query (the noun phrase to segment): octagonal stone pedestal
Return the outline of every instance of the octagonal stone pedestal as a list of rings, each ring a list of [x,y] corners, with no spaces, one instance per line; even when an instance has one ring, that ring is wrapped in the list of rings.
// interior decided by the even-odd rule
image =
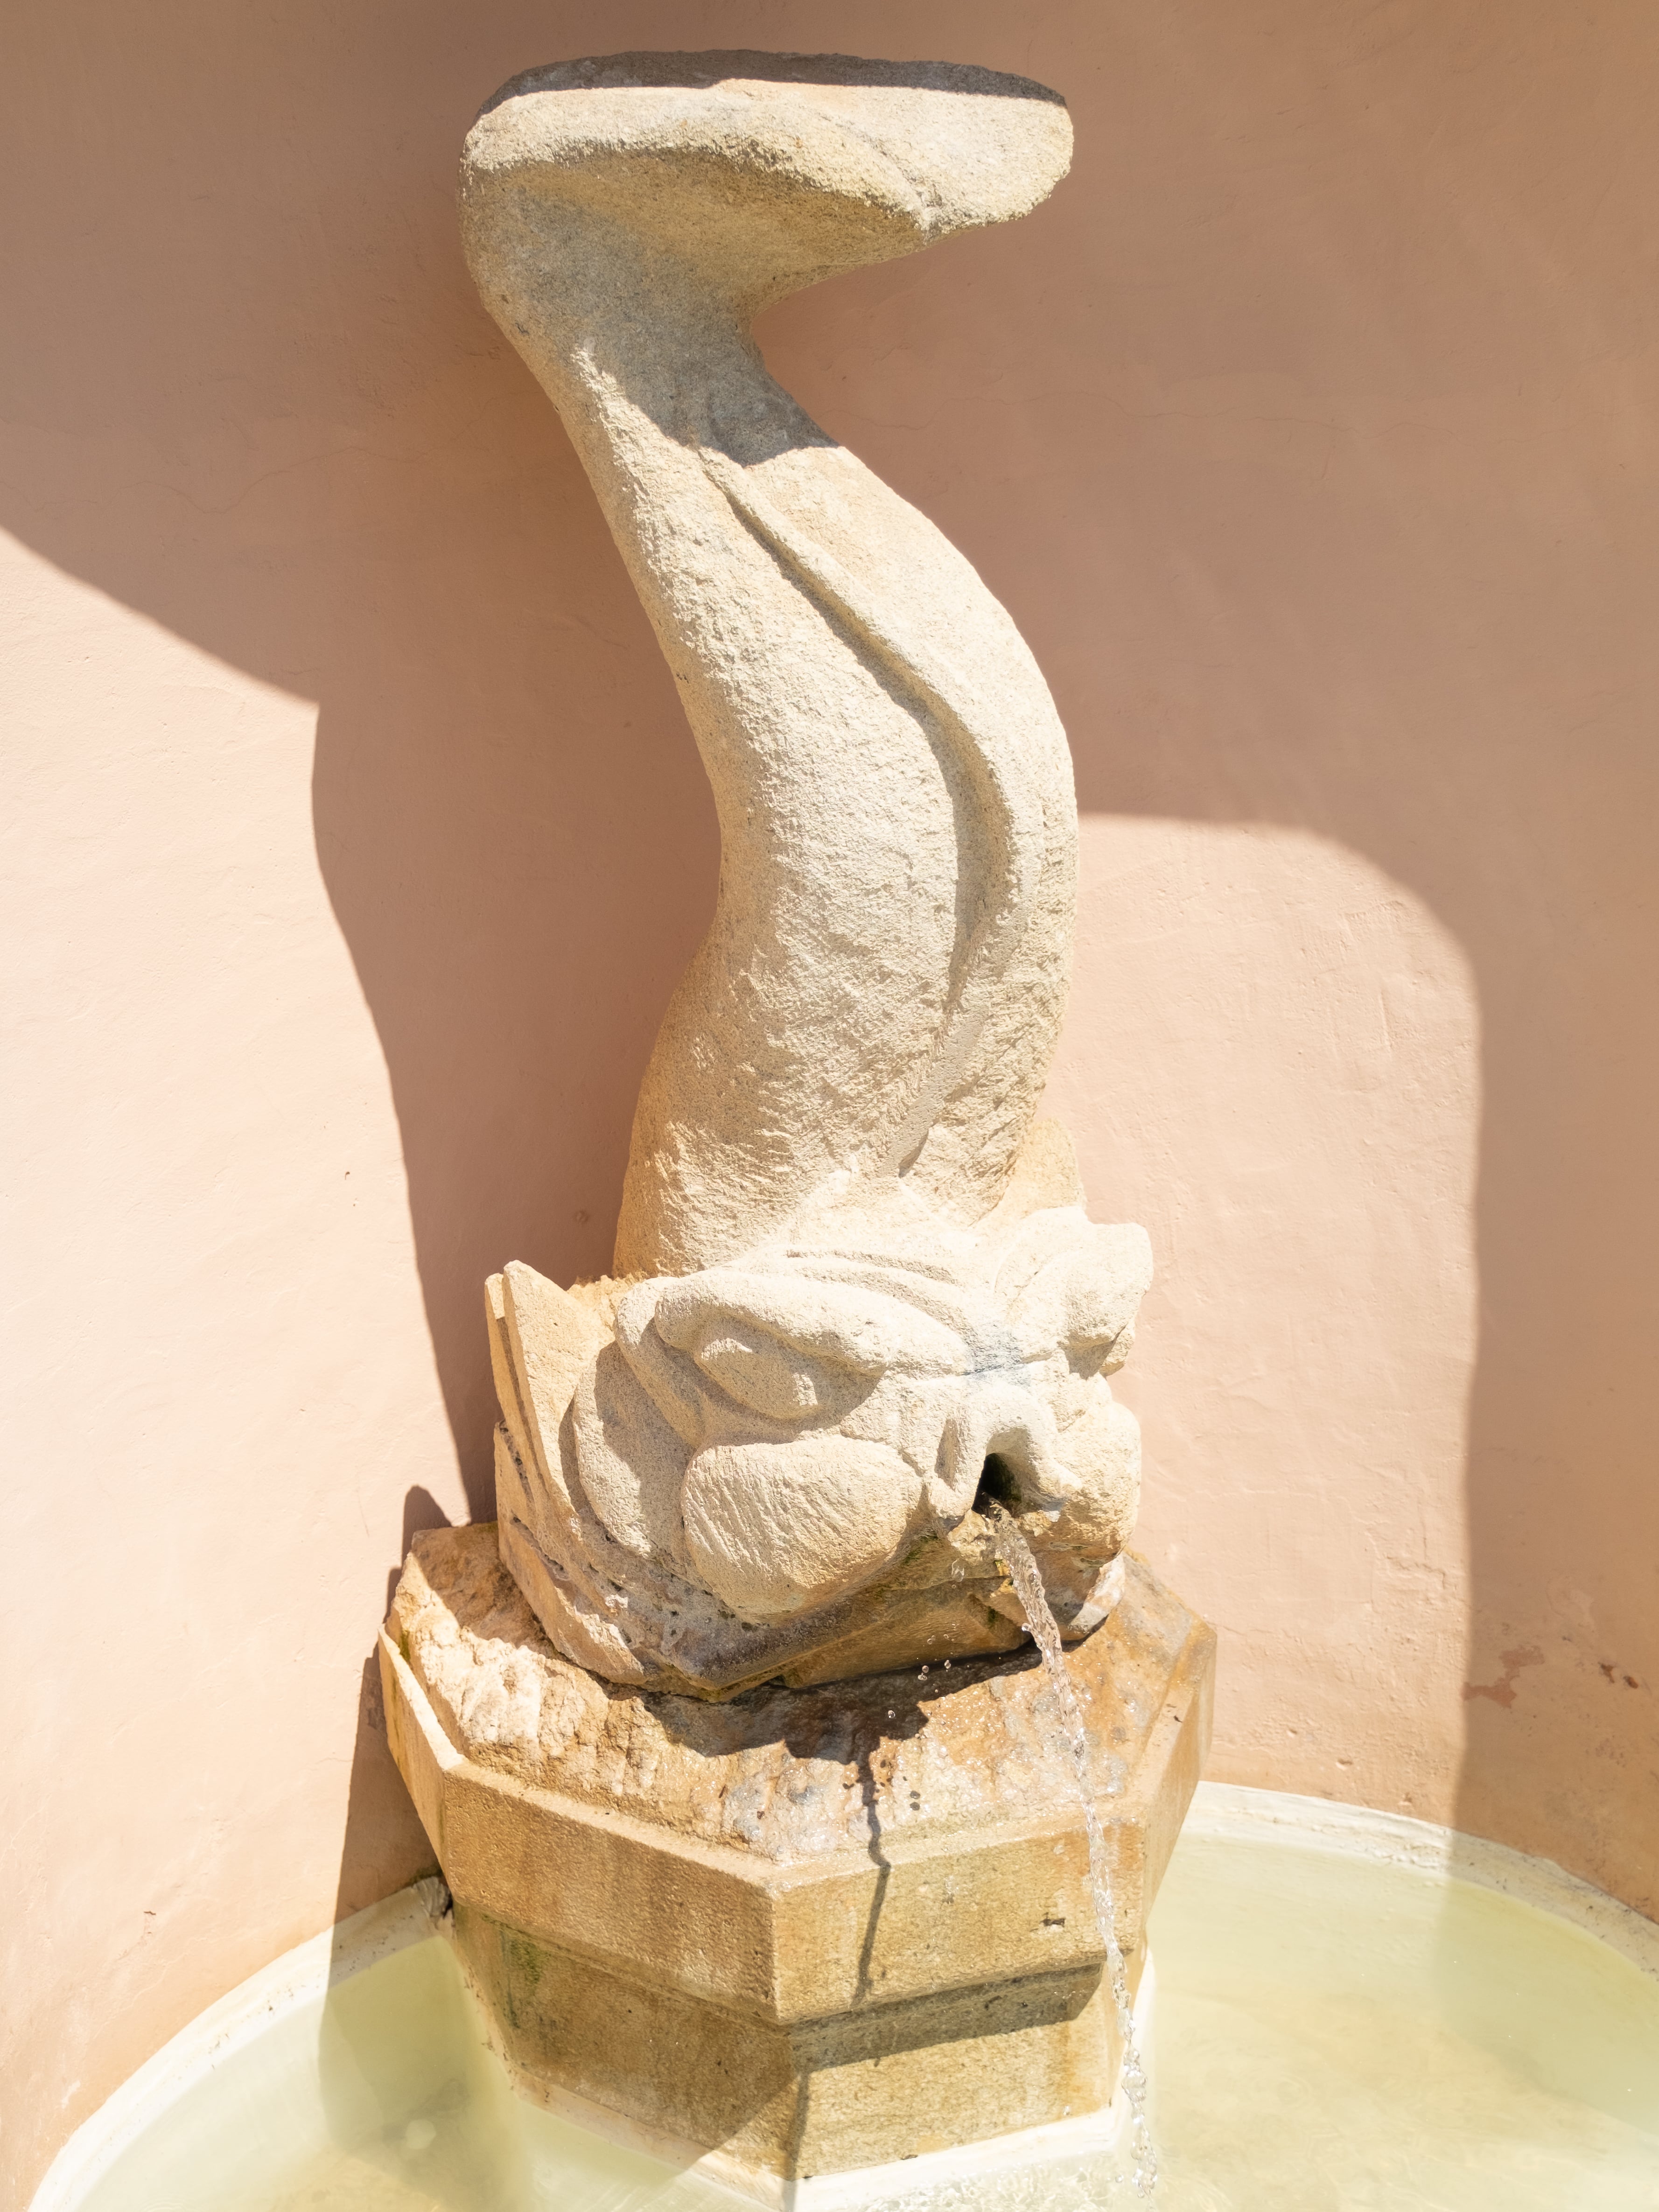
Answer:
[[[416,1539],[380,1646],[391,1744],[453,1895],[455,1940],[501,2053],[520,2092],[682,2162],[708,2153],[722,2178],[781,2187],[1101,2112],[1110,2104],[1121,2053],[1088,1889],[1084,1821],[1048,1687],[1034,1649],[798,1690],[768,1685],[721,1705],[620,1687],[585,1673],[554,1652],[500,1561],[493,1524],[429,1532]],[[1146,1921],[1208,1747],[1214,1641],[1211,1632],[1132,1559],[1122,1599],[1104,1624],[1066,1656],[1088,1723],[1113,1862],[1119,1940],[1138,1983]]]

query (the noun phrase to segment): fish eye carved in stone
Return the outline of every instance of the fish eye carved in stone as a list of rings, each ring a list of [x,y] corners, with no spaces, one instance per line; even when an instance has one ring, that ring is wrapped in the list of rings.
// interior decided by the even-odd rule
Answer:
[[[847,1393],[836,1388],[827,1367],[763,1329],[716,1318],[708,1322],[689,1349],[699,1369],[738,1403],[781,1424],[805,1423],[842,1410]]]

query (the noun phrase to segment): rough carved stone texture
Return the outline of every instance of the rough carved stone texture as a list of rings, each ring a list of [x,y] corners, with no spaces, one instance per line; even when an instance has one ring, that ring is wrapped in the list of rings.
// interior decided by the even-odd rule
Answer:
[[[717,911],[664,1020],[637,1108],[612,1280],[564,1291],[517,1263],[489,1284],[489,1325],[503,1418],[496,1459],[504,1554],[559,1649],[611,1678],[720,1693],[781,1671],[796,1679],[1005,1641],[1003,1625],[958,1586],[995,1573],[967,1522],[988,1461],[1024,1522],[1057,1607],[1079,1633],[1101,1617],[1138,1496],[1138,1433],[1103,1378],[1125,1354],[1151,1263],[1143,1232],[1089,1224],[1067,1142],[1033,1120],[1064,1006],[1073,920],[1076,823],[1066,743],[1039,672],[1002,608],[936,530],[817,428],[768,375],[748,329],[757,310],[795,288],[1034,207],[1066,172],[1071,135],[1063,102],[1028,82],[952,66],[726,53],[616,56],[529,72],[502,88],[468,137],[461,192],[467,256],[484,300],[561,410],[666,654],[714,791],[723,848]]]
[[[720,2146],[737,2165],[787,2175],[853,2168],[1097,2109],[1109,2101],[1120,2055],[1090,1895],[1081,1808],[1057,1731],[1054,1689],[1030,1650],[802,1690],[763,1687],[723,1704],[605,1683],[553,1650],[500,1560],[491,1528],[475,1527],[418,1536],[380,1649],[391,1742],[456,1899],[456,1937],[501,2051],[523,2087],[552,2102],[572,2097],[635,2124],[658,2145]],[[1207,1747],[1214,1638],[1137,1560],[1127,1559],[1121,1603],[1066,1662],[1084,1705],[1112,1860],[1118,1934],[1138,1976],[1146,1921]]]
[[[938,1836],[961,1826],[1050,1815],[1075,1795],[1075,1775],[1034,1652],[933,1663],[805,1692],[768,1686],[726,1704],[622,1687],[565,1660],[546,1639],[486,1526],[419,1534],[395,1599],[391,1629],[453,1746],[474,1763],[683,1835],[783,1862],[875,1843],[881,1838]],[[1161,1712],[1175,1657],[1194,1629],[1192,1617],[1139,1564],[1126,1558],[1125,1595],[1088,1650],[1086,1667],[1101,1708],[1088,1715],[1097,1747],[1095,1771],[1105,1795],[1120,1794]]]

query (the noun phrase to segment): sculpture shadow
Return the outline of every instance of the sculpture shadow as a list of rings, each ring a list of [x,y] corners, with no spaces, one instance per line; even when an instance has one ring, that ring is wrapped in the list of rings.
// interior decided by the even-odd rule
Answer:
[[[362,1663],[352,1744],[334,1915],[337,1923],[403,1883],[440,1870],[390,1749],[377,1643]],[[398,1561],[386,1571],[386,1612],[416,1533],[422,1529],[451,1526],[448,1516],[422,1486],[411,1486],[405,1495]]]
[[[0,369],[6,440],[0,520],[49,560],[264,683],[317,704],[312,799],[317,863],[374,1020],[391,1081],[417,1264],[439,1376],[473,1515],[492,1511],[492,1400],[480,1310],[483,1276],[516,1255],[562,1280],[605,1267],[635,1092],[662,1008],[712,906],[717,856],[711,804],[665,666],[556,418],[483,314],[461,262],[453,204],[455,156],[477,100],[548,33],[544,15],[512,9],[434,71],[443,11],[418,5],[423,63],[404,75],[392,55],[415,19],[338,22],[320,9],[234,33],[176,0],[165,21],[88,34],[89,9],[72,6],[24,33],[12,87],[72,78],[100,161],[67,170],[42,147],[51,115],[22,108],[7,124],[20,178],[11,248],[12,340]],[[296,136],[283,77],[306,41],[316,42],[316,95]],[[128,98],[129,46],[165,37],[173,60],[141,100]]]

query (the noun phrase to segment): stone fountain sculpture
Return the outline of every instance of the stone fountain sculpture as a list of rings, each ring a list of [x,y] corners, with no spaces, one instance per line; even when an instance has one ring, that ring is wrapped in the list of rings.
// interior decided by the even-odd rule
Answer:
[[[492,1284],[503,1554],[557,1648],[614,1680],[718,1692],[781,1672],[793,1681],[866,1671],[866,1656],[983,1648],[984,1547],[959,1536],[994,1454],[1019,1490],[1056,1598],[1083,1623],[1134,1518],[1139,1439],[1105,1377],[1126,1354],[1151,1261],[1144,1232],[1089,1223],[1064,1135],[1032,1124],[1065,1003],[1073,921],[1077,828],[1066,738],[1031,654],[970,567],[933,527],[812,423],[768,374],[748,331],[757,310],[808,283],[1030,208],[1066,172],[1071,133],[1064,105],[1036,88],[972,70],[672,55],[574,64],[514,80],[469,139],[463,202],[467,251],[483,298],[561,410],[674,672],[718,805],[723,859],[715,917],[669,1009],[640,1096],[617,1243],[617,1279],[567,1292],[517,1265]],[[890,1582],[930,1537],[924,1569]]]
[[[1054,1894],[1063,1761],[1043,1741],[1023,1616],[985,1512],[988,1492],[1017,1517],[1082,1668],[1115,1705],[1121,1834],[1140,1855],[1123,1927],[1133,1953],[1207,1728],[1208,1636],[1124,1551],[1139,1489],[1139,1435],[1106,1379],[1127,1355],[1152,1263],[1144,1231],[1090,1222],[1064,1133],[1034,1117],[1064,1008],[1073,921],[1076,815],[1064,732],[1034,661],[959,553],[810,418],[766,373],[749,325],[793,289],[1029,210],[1065,175],[1071,127],[1063,102],[1037,85],[988,71],[835,57],[632,54],[562,64],[514,78],[487,106],[467,141],[461,183],[467,255],[483,300],[561,411],[673,672],[720,821],[720,889],[711,927],[668,1008],[640,1097],[611,1279],[564,1288],[513,1263],[487,1287],[501,1415],[496,1530],[424,1539],[405,1573],[385,1651],[395,1746],[457,1897],[464,1950],[513,2064],[536,2092],[580,2099],[745,2171],[794,2177],[910,2155],[918,2094],[944,2142],[1009,2130],[1106,2104],[1116,2069],[1085,1905],[1014,1940]],[[1033,1820],[1049,1859],[1007,1929],[935,1931],[906,1966],[891,1838],[903,1745],[930,1743],[945,1762],[911,1789],[918,1836],[951,1801],[945,1898],[1003,1898],[1028,1858]],[[601,2063],[551,2031],[526,1987],[598,2003],[594,1976],[617,1975],[636,1994],[644,2040]],[[1048,2033],[1048,2056],[992,2091],[970,2054],[979,2033]],[[704,1919],[710,1850],[737,1854],[745,1960]],[[744,1821],[739,1784],[759,1746],[776,1769]],[[608,1746],[617,1827],[591,1864]],[[792,1868],[795,1935],[774,1909],[778,1869]],[[950,1662],[954,1719],[925,1718]],[[741,2112],[710,2084],[750,2069]],[[890,2094],[848,2086],[884,2062]]]

